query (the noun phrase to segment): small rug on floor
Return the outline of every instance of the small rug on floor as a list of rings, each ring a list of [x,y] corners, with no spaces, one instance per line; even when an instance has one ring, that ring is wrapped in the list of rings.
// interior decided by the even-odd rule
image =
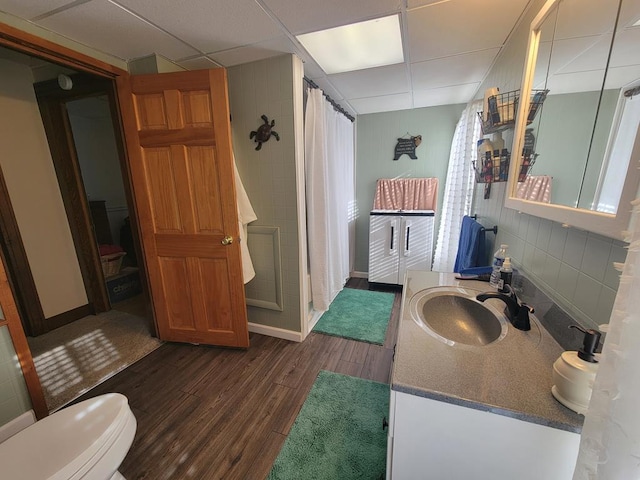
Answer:
[[[391,293],[345,288],[335,297],[328,310],[323,314],[313,329],[316,332],[381,345],[383,344],[394,300],[395,294]]]
[[[143,357],[160,346],[163,342],[151,336],[148,319],[117,310],[111,310],[100,314],[88,316],[37,337],[28,337],[28,341],[49,411],[55,411],[74,399]]]
[[[272,480],[297,480],[304,479],[325,480],[384,479],[386,460],[387,432],[383,428],[383,417],[388,416],[390,391],[388,385],[363,379],[321,370],[299,413],[267,479]]]

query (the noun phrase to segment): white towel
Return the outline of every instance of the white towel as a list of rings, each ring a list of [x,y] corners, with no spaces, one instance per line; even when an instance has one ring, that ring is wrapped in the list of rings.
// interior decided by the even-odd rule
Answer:
[[[247,237],[247,225],[257,219],[257,218],[243,185],[236,165],[234,155],[234,166],[235,176],[236,196],[240,236],[241,255],[243,274],[243,280],[245,284],[255,277],[255,271],[251,259],[248,247]]]

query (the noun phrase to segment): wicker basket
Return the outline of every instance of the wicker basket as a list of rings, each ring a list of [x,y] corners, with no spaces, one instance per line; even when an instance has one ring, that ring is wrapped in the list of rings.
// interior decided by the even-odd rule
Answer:
[[[117,253],[106,255],[101,256],[101,263],[104,276],[107,277],[117,275],[120,271],[123,259],[126,254],[124,251]]]

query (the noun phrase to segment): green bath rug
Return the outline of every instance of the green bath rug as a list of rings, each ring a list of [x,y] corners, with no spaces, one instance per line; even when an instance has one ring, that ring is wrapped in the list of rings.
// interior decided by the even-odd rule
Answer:
[[[313,331],[329,335],[342,337],[365,342],[382,345],[384,340],[394,300],[396,294],[390,293],[344,288],[336,297],[328,309],[318,321]]]
[[[388,416],[390,390],[388,385],[363,379],[321,370],[299,413],[267,479],[272,480],[356,480],[379,480],[385,478],[387,433],[382,427],[383,417]]]

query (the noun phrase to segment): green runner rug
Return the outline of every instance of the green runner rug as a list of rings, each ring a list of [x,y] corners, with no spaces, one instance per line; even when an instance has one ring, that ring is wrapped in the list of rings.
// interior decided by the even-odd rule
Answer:
[[[336,297],[328,309],[318,321],[313,331],[329,335],[342,337],[375,344],[383,345],[395,295],[391,293],[344,288]]]
[[[388,385],[367,380],[321,370],[271,470],[267,480],[348,480],[363,479],[379,480],[385,478],[387,433],[383,428],[383,417],[388,416],[390,391]]]

